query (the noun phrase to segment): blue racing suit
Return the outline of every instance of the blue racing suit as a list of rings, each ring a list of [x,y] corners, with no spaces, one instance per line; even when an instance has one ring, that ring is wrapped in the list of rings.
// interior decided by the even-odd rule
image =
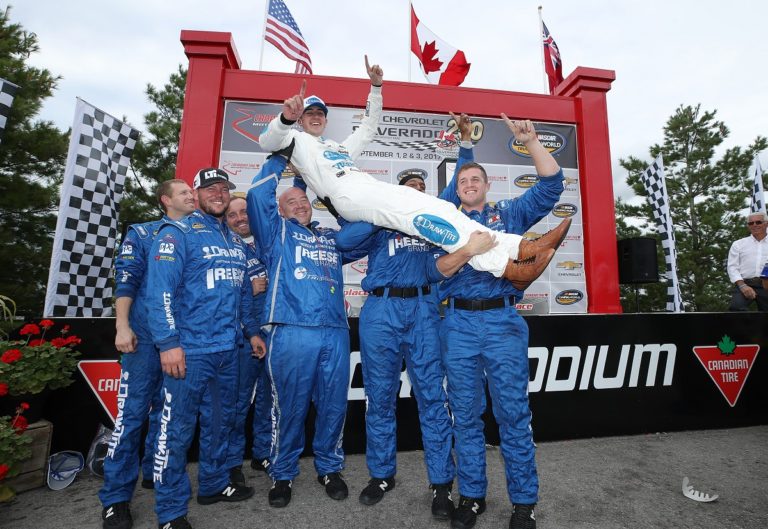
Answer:
[[[118,396],[118,413],[104,464],[104,484],[98,494],[103,507],[131,500],[138,477],[139,465],[139,447],[143,425],[149,416],[149,428],[145,443],[145,453],[141,464],[144,480],[152,477],[154,439],[157,433],[162,373],[158,352],[154,345],[148,328],[146,306],[147,283],[146,279],[147,259],[154,238],[160,225],[169,218],[165,217],[160,220],[130,226],[122,243],[115,263],[116,277],[115,297],[127,297],[132,299],[129,320],[130,326],[137,338],[137,345],[134,352],[121,354],[121,375]]]
[[[304,227],[294,219],[282,219],[278,214],[275,196],[278,180],[287,161],[275,155],[266,162],[247,195],[247,210],[251,230],[259,247],[263,249],[263,258],[269,273],[264,323],[268,324],[267,345],[267,364],[272,384],[273,405],[272,410],[273,432],[270,473],[273,480],[293,480],[299,473],[298,461],[305,444],[304,425],[310,402],[314,403],[317,413],[313,446],[315,468],[319,476],[341,471],[344,465],[342,442],[349,383],[349,334],[344,304],[342,263],[358,259],[341,253],[335,247],[336,231],[312,224]]]
[[[254,406],[252,427],[253,437],[252,456],[259,460],[268,459],[271,443],[271,386],[266,368],[266,361],[253,356],[250,342],[244,341],[238,351],[239,377],[234,425],[230,438],[226,467],[230,469],[240,467],[243,461],[246,441],[245,431],[247,415],[252,402]],[[267,277],[267,272],[259,257],[255,244],[249,242],[246,246],[246,252],[249,280]],[[261,293],[253,297],[253,317],[256,322],[262,322],[266,293]]]
[[[508,495],[513,504],[534,504],[538,497],[538,483],[528,401],[529,364],[527,351],[528,343],[528,326],[516,311],[515,304],[523,295],[508,281],[465,265],[452,277],[440,285],[440,298],[449,300],[440,332],[443,360],[448,380],[448,398],[454,418],[454,430],[460,493],[464,497],[485,498],[487,489],[484,426],[481,416],[485,406],[484,379],[488,380],[494,414],[499,427],[502,454],[505,462]],[[539,182],[519,198],[499,201],[494,207],[486,203],[482,211],[464,212],[472,219],[496,231],[523,234],[547,214],[557,202],[563,189],[563,176],[561,171],[554,175],[539,178]]]
[[[360,338],[361,360],[366,399],[366,460],[371,477],[383,479],[394,476],[396,471],[396,401],[400,385],[401,367],[404,359],[418,407],[428,476],[432,484],[451,483],[455,475],[455,467],[452,455],[452,439],[451,422],[443,381],[444,377],[439,348],[439,309],[435,283],[443,279],[436,266],[439,249],[421,240],[396,231],[376,228],[367,223],[351,223],[343,227],[337,239],[339,249],[357,249],[367,251],[369,256],[367,274],[361,285],[369,295],[360,314]]]
[[[247,337],[258,333],[258,324],[252,317],[252,289],[246,278],[245,243],[217,218],[197,210],[182,221],[172,221],[162,226],[151,248],[148,281],[148,312],[150,329],[155,344],[161,353],[180,346],[185,354],[186,376],[179,379],[163,374],[162,403],[159,432],[156,439],[153,477],[155,483],[156,513],[161,524],[186,514],[191,490],[186,468],[186,455],[194,434],[198,413],[200,418],[199,496],[218,494],[229,484],[229,474],[226,464],[228,440],[232,425],[237,382],[237,348],[244,330]]]
[[[396,401],[400,384],[401,367],[404,359],[419,411],[425,461],[430,484],[451,484],[455,475],[455,466],[452,454],[452,427],[443,382],[445,375],[440,354],[439,327],[440,323],[437,290],[434,284],[444,279],[436,265],[436,258],[444,252],[420,239],[392,230],[379,228],[363,221],[344,225],[337,237],[337,247],[342,250],[362,250],[368,253],[368,269],[361,287],[369,293],[360,315],[360,337],[361,361],[366,399],[366,460],[371,478],[385,479],[396,474]],[[471,148],[461,148],[457,169],[473,158]],[[455,178],[440,198],[451,199],[455,198]]]

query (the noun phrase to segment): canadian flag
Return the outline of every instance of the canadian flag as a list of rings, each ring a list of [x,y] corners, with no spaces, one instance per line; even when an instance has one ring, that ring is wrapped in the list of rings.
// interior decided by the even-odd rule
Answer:
[[[427,27],[419,21],[411,5],[411,49],[420,62],[421,68],[425,76],[430,83],[443,85],[458,86],[463,82],[470,69],[470,63],[467,62],[463,51],[459,50],[442,40]]]

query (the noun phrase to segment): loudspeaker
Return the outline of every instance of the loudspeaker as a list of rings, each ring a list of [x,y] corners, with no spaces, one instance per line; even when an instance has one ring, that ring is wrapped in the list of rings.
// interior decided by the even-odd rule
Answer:
[[[658,282],[657,240],[653,238],[647,237],[636,237],[618,241],[619,279],[620,284],[632,284]]]

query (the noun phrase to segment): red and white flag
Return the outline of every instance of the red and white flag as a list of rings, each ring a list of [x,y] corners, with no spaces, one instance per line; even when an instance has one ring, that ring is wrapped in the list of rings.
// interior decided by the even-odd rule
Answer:
[[[550,94],[554,94],[555,89],[563,80],[562,63],[558,46],[549,32],[542,19],[542,31],[543,49],[545,69],[548,80]]]
[[[457,49],[441,39],[428,28],[420,22],[411,5],[411,49],[418,59],[425,76],[430,83],[443,85],[458,86],[463,82],[470,69],[470,63],[467,62],[463,51]]]

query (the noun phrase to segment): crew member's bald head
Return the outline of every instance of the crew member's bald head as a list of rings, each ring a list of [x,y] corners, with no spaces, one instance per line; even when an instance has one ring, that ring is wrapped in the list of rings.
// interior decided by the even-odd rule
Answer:
[[[278,200],[279,212],[285,219],[296,219],[301,225],[307,225],[311,222],[312,212],[311,204],[305,192],[299,188],[295,187],[291,187],[285,191],[280,195]]]

